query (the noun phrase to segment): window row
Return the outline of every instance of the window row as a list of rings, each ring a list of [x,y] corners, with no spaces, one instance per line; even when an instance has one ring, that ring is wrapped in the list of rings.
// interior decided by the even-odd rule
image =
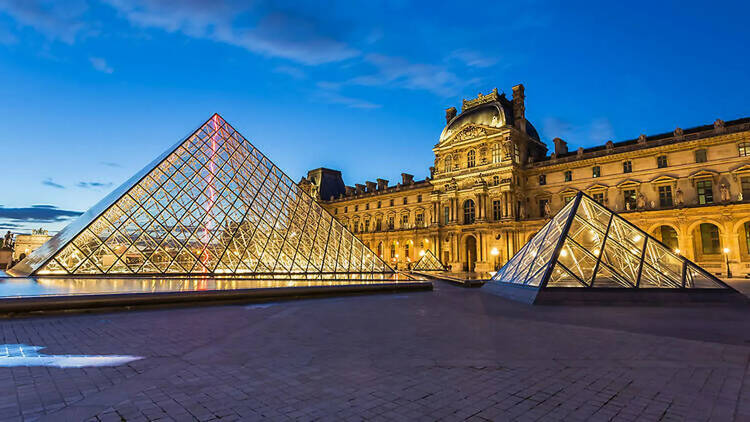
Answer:
[[[402,205],[408,205],[409,201],[408,202],[408,197],[402,197]],[[416,203],[421,203],[423,199],[421,194],[416,196]],[[389,206],[392,207],[396,204],[394,199],[389,199]],[[382,201],[377,201],[376,205],[377,209],[382,208]],[[354,205],[353,208],[354,212],[359,212],[359,205]],[[348,213],[349,209],[349,206],[345,206],[343,209],[343,213]],[[364,210],[370,210],[370,204],[366,202]],[[338,208],[334,208],[334,214],[338,214]]]

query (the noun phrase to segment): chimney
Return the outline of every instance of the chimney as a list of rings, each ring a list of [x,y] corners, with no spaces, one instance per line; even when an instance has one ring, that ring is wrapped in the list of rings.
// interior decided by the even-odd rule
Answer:
[[[553,142],[555,146],[555,153],[558,157],[562,155],[567,154],[568,150],[567,143],[563,140],[559,138],[555,138],[554,137]]]
[[[457,114],[457,110],[455,107],[451,107],[447,109],[446,110],[446,124],[450,123],[450,122]]]
[[[376,178],[377,184],[377,188],[379,191],[387,189],[389,181],[387,180],[378,178],[377,180]]]
[[[365,182],[366,186],[366,192],[370,193],[375,191],[376,189],[376,183],[371,181],[367,181]]]
[[[401,173],[402,180],[402,184],[405,185],[409,185],[414,183],[413,179],[414,177],[413,175],[405,173]]]
[[[524,88],[523,84],[518,84],[512,88],[513,96],[512,101],[513,105],[513,109],[514,123],[517,129],[526,134],[525,104],[525,99]]]
[[[355,191],[357,195],[363,194],[365,191],[365,185],[359,184],[355,184]]]

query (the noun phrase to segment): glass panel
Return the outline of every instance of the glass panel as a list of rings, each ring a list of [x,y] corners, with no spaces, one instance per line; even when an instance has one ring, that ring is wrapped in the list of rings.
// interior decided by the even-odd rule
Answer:
[[[635,286],[638,278],[638,270],[640,263],[640,258],[629,251],[612,240],[609,236],[605,243],[604,252],[601,260],[606,264],[628,283]]]
[[[682,286],[680,279],[674,279],[668,276],[666,272],[660,271],[646,264],[645,264],[642,269],[641,277],[639,285],[640,288],[681,288]]]
[[[705,272],[698,268],[693,264],[687,262],[686,277],[686,287],[695,288],[724,288],[716,280]]]
[[[610,269],[606,264],[600,262],[600,263],[595,276],[593,287],[600,288],[634,288],[635,286],[629,283],[626,279]]]
[[[644,259],[646,264],[650,265],[654,270],[659,272],[670,279],[673,285],[681,286],[682,272],[684,260],[676,255],[660,244],[652,239],[648,239]],[[644,285],[644,278],[642,275],[640,285],[644,287],[649,287]]]
[[[592,280],[595,266],[597,261],[596,257],[592,255],[569,238],[566,238],[565,242],[559,253],[558,262],[566,267],[572,273],[589,286]]]
[[[553,269],[548,282],[547,283],[547,287],[584,287],[586,286],[564,268],[561,265],[557,264]]]

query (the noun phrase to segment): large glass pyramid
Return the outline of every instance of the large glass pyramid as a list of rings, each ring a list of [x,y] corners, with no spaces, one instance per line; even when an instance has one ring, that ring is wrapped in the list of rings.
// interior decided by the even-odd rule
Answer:
[[[654,238],[581,192],[560,211],[517,253],[493,276],[492,281],[538,289],[558,288],[633,289],[731,289],[727,285],[694,263],[675,253]]]
[[[12,276],[41,275],[167,275],[352,273],[393,272],[391,268],[308,195],[247,140],[215,113],[200,128],[168,150],[9,271]]]
[[[446,271],[446,269],[435,255],[428,249],[427,249],[424,254],[420,259],[415,265],[412,270],[415,271]]]

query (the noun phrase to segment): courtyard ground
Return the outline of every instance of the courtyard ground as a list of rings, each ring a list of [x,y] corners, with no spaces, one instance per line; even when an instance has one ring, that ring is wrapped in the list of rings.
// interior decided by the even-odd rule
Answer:
[[[80,368],[28,367],[0,368],[0,420],[78,421],[215,420],[567,420],[750,420],[750,307],[536,307],[508,301],[479,289],[467,289],[436,281],[435,291],[304,300],[248,305],[198,307],[64,315],[0,320],[1,343],[43,346],[45,354],[106,355],[135,355],[143,358],[122,366]]]

